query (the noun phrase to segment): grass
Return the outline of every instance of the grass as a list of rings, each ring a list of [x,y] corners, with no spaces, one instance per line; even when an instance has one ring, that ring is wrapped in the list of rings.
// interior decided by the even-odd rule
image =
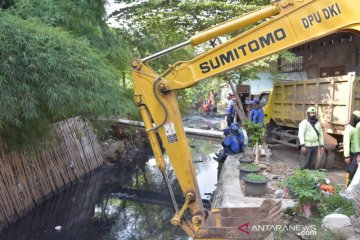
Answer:
[[[304,235],[299,236],[297,232],[292,230],[284,231],[278,231],[274,232],[274,239],[277,240],[301,239],[312,240],[324,240],[322,239],[331,240],[345,240],[346,238],[339,233],[335,233],[331,231],[322,228],[321,226],[323,218],[313,217],[315,218],[308,218],[296,216],[292,216],[284,214],[277,225],[285,226],[286,225],[291,226],[300,225],[300,228],[307,226],[311,226],[307,232],[305,229]],[[315,232],[310,231],[314,228],[316,228]],[[290,217],[290,219],[286,218]]]

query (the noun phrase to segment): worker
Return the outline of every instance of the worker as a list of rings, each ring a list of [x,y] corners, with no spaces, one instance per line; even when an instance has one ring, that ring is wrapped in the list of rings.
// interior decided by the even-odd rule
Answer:
[[[213,91],[215,90],[211,90],[209,93],[209,104],[210,102],[209,108],[211,113],[216,113],[217,111],[217,105],[216,98],[217,94]]]
[[[209,100],[207,99],[205,99],[203,105],[203,110],[204,112],[208,112],[209,110]]]
[[[229,93],[228,98],[227,98],[229,101],[226,111],[227,117],[226,116],[227,126],[229,127],[232,125],[230,124],[234,122],[235,110],[234,106],[236,103],[236,99],[234,94]]]
[[[245,145],[244,140],[245,142],[245,137],[243,131],[242,131],[237,123],[232,123],[231,126],[231,130],[239,144],[239,152],[244,152]]]
[[[254,102],[255,101],[251,100],[248,102],[248,117],[250,121],[253,121],[253,116]]]
[[[251,121],[256,124],[264,125],[264,112],[261,106],[260,105],[260,100],[257,98],[254,99],[253,115]]]
[[[356,126],[356,133],[359,139],[360,135],[360,122],[358,122]],[[357,157],[357,162],[359,165],[360,161],[360,152],[358,152]],[[356,146],[360,147],[359,145]]]
[[[324,154],[324,140],[323,131],[320,123],[316,118],[316,107],[309,107],[306,112],[307,118],[300,122],[298,136],[300,143],[301,148],[300,163],[299,165],[300,169],[315,169],[316,165],[316,161],[318,156],[319,146],[320,148],[320,154]]]
[[[215,153],[216,157],[212,158],[215,160],[219,162],[224,162],[227,156],[230,155],[238,153],[240,152],[239,144],[236,138],[232,133],[230,128],[227,128],[223,130],[224,136],[224,142],[223,140],[221,144],[223,148],[223,150],[219,153]]]
[[[360,154],[360,111],[356,109],[351,115],[349,124],[345,128],[343,139],[343,144],[344,154],[346,166],[345,165],[346,175],[346,182],[347,186],[349,186],[355,174],[358,167],[358,163]]]

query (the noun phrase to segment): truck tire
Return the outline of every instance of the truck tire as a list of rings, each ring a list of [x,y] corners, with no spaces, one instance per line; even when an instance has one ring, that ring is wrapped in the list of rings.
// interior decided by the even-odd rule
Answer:
[[[332,169],[335,163],[335,156],[336,150],[338,143],[338,139],[332,135],[329,134],[325,132],[324,135],[324,144],[326,156],[327,156],[325,166],[326,169]]]
[[[266,133],[266,143],[271,144],[275,144],[276,142],[272,140],[274,138],[274,134],[273,136],[272,132],[276,127],[276,125],[272,122],[274,121],[270,120],[270,123],[266,125],[267,132]]]
[[[319,149],[318,154],[317,161],[315,167],[315,169],[324,169],[326,164],[327,156],[326,152],[325,150],[324,154],[320,154],[320,150]]]

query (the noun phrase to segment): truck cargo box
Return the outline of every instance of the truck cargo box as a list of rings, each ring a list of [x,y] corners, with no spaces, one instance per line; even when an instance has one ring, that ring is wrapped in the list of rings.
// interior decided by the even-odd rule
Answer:
[[[264,109],[268,119],[270,118],[274,121],[276,125],[285,127],[298,128],[299,123],[305,118],[306,110],[310,106],[315,106],[317,110],[317,116],[323,127],[326,133],[342,135],[345,127],[349,122],[352,111],[360,109],[360,77],[355,77],[355,73],[350,73],[344,76],[323,78],[307,80],[291,81],[280,81],[274,85],[269,102]]]

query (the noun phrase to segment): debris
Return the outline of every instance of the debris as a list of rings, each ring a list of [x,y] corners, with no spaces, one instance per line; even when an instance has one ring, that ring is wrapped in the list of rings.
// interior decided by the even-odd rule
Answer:
[[[62,227],[63,226],[56,226],[55,229],[57,231],[61,231]]]
[[[279,189],[275,191],[274,194],[276,198],[283,198],[284,194],[284,191],[280,189]]]

